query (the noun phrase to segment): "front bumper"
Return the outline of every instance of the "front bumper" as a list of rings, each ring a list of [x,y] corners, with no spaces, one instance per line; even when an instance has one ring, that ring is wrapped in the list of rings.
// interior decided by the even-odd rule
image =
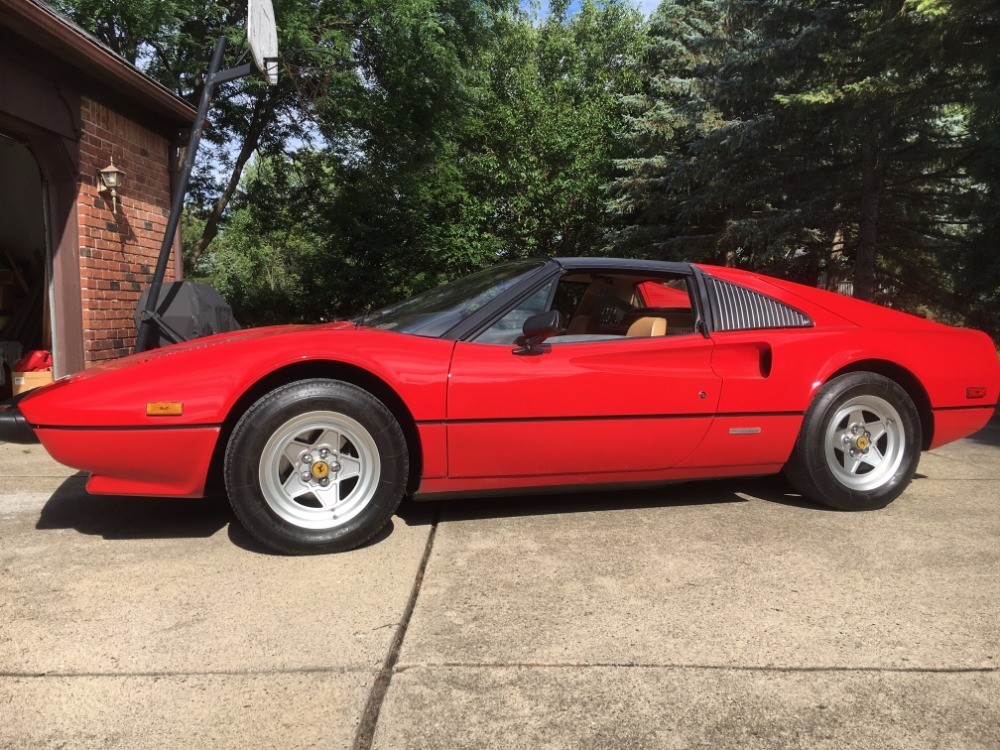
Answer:
[[[217,425],[186,426],[150,428],[112,427],[108,428],[92,427],[62,428],[38,427],[37,432],[46,450],[58,462],[91,474],[86,488],[93,494],[148,496],[202,497],[221,427]]]
[[[17,404],[28,394],[20,394],[0,404],[0,442],[27,444],[39,443],[40,440],[19,409]]]

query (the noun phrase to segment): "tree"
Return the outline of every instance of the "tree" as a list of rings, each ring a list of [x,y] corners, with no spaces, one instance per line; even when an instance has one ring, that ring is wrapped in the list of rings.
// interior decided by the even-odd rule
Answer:
[[[258,166],[235,193],[234,208],[220,242],[199,259],[195,272],[216,279],[246,320],[317,319],[359,310],[440,279],[442,260],[432,239],[453,224],[451,217],[461,202],[461,186],[456,183],[450,158],[454,133],[471,103],[469,64],[482,43],[489,6],[457,0],[417,0],[407,3],[369,3],[370,13],[346,48],[348,64],[331,69],[319,52],[297,76],[301,106],[312,122],[314,135],[279,154],[259,154]],[[192,223],[200,218],[189,212]]]
[[[407,12],[378,20],[378,39],[365,39],[359,61],[366,73],[360,85],[315,103],[314,113],[324,141],[271,160],[237,192],[236,207],[218,246],[201,266],[235,300],[238,289],[255,290],[266,279],[285,279],[271,264],[280,258],[304,295],[294,303],[290,287],[275,286],[279,301],[304,319],[330,318],[380,305],[506,258],[545,254],[591,254],[599,249],[605,220],[600,186],[611,173],[611,131],[621,124],[620,94],[634,88],[628,55],[641,45],[642,18],[625,2],[585,3],[573,17],[558,6],[542,22],[512,6],[469,17],[467,3],[414,3]],[[240,315],[249,320],[262,320],[274,310],[261,304],[267,294],[239,292]]]
[[[712,97],[710,74],[728,48],[722,6],[714,0],[665,0],[650,17],[647,43],[635,70],[642,83],[641,91],[621,97],[626,116],[619,133],[615,176],[607,190],[609,217],[612,227],[608,242],[618,254],[639,253],[672,260],[722,260],[726,255],[717,243],[717,230],[725,222],[726,199],[693,201],[691,196],[711,189],[716,174],[714,160],[702,148],[708,136],[726,124]]]
[[[419,81],[448,85],[441,70],[432,75],[408,66],[428,61],[424,56],[407,57],[406,50],[422,46],[427,50],[462,45],[451,33],[474,34],[473,27],[482,26],[485,4],[440,0],[411,0],[402,4],[388,0],[274,0],[283,69],[277,86],[272,87],[255,75],[224,86],[216,95],[189,200],[189,224],[202,227],[197,239],[189,232],[185,252],[187,263],[196,264],[217,235],[226,210],[237,191],[244,168],[255,153],[280,154],[297,144],[320,136],[338,144],[349,140],[360,119],[375,120],[380,114],[376,96],[367,96],[366,87],[373,86],[385,96],[406,79],[415,98],[429,93]],[[224,36],[230,40],[229,62],[233,64],[245,49],[246,0],[56,0],[57,6],[119,54],[195,105],[200,97],[216,38]]]
[[[692,236],[699,241],[686,246],[689,253],[712,247],[739,264],[770,269],[815,283],[823,270],[829,276],[850,275],[856,296],[949,305],[948,283],[939,260],[963,245],[968,231],[968,167],[978,147],[968,128],[969,77],[942,52],[937,19],[910,2],[727,0],[718,3],[668,2],[661,5],[660,17],[683,15],[684,23],[652,25],[665,30],[650,45],[675,52],[655,58],[651,79],[668,81],[667,86],[650,90],[651,102],[632,133],[653,131],[662,110],[687,122],[699,122],[690,105],[704,99],[697,112],[718,114],[698,133],[681,126],[662,147],[649,149],[616,186],[626,198],[620,237],[646,237],[646,243],[658,248]],[[694,65],[694,97],[678,98],[675,92]],[[722,45],[705,43],[696,22],[707,14],[709,31]],[[650,192],[637,178],[645,174],[657,188]]]
[[[576,14],[569,16],[566,2],[550,4],[549,13],[541,22],[524,13],[501,14],[493,24],[494,42],[480,61],[483,78],[477,106],[472,110],[458,144],[469,199],[461,215],[465,233],[478,237],[480,264],[513,255],[590,255],[602,249],[605,218],[601,186],[610,179],[613,167],[611,134],[622,126],[624,115],[621,100],[637,90],[640,82],[634,64],[642,49],[643,17],[625,2],[584,0]]]
[[[970,207],[966,213],[969,229],[965,242],[943,259],[953,281],[956,305],[969,325],[985,329],[1000,339],[1000,254],[997,250],[1000,233],[1000,120],[1000,59],[996,47],[1000,34],[1000,5],[990,0],[965,0],[961,2],[934,2],[923,0],[913,4],[935,23],[940,45],[947,56],[947,63],[961,71],[966,78],[969,93],[967,114],[970,137],[976,145],[976,152],[968,166],[969,178],[965,192]]]
[[[1000,331],[1000,258],[995,251],[1000,193],[1000,5],[988,0],[664,0],[647,24],[626,0],[555,0],[544,17],[512,0],[275,0],[283,59],[281,85],[271,89],[258,77],[232,84],[219,97],[185,218],[184,243],[190,270],[218,281],[247,321],[323,318],[363,310],[500,260],[531,255],[583,255],[601,251],[740,264],[827,286],[852,286],[855,294]],[[106,44],[190,100],[197,100],[215,36],[225,34],[237,55],[244,35],[245,0],[55,0]]]

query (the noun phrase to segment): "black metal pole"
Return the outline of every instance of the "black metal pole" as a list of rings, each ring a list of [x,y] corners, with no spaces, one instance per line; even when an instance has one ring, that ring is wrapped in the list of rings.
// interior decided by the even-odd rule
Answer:
[[[169,217],[159,256],[139,326],[135,350],[136,354],[147,350],[157,316],[156,307],[180,219],[187,190],[197,151],[215,86],[219,81],[218,76],[227,40],[221,36],[217,41],[186,151],[182,167],[175,189]]]

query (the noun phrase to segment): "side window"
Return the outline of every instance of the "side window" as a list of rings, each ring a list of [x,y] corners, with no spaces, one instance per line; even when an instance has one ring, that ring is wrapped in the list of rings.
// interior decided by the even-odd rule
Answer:
[[[513,344],[522,333],[523,325],[526,320],[533,315],[546,311],[553,285],[557,281],[553,281],[544,285],[519,303],[515,308],[511,310],[475,339],[476,343],[501,344]]]
[[[477,343],[512,345],[521,334],[524,322],[533,315],[552,309],[560,311],[566,327],[564,332],[547,340],[552,345],[683,335],[695,332],[689,277],[679,274],[642,275],[630,273],[572,272],[555,281],[549,282],[521,301],[476,338]]]
[[[593,274],[574,316],[570,318],[566,335],[552,338],[551,343],[570,343],[601,338],[627,338],[673,336],[695,333],[695,319],[691,295],[690,277],[679,274],[666,274],[651,276],[632,274]]]
[[[587,282],[562,279],[558,284],[553,301],[552,308],[560,312],[564,321],[568,323],[578,311],[584,296],[589,286]]]
[[[685,281],[681,279],[672,279],[670,280],[650,280],[639,283],[636,287],[642,301],[647,308],[661,308],[665,309],[690,310],[692,306],[690,296]]]
[[[635,286],[641,315],[661,318],[666,320],[668,333],[674,335],[693,333],[695,329],[695,317],[687,278],[682,278],[644,280]]]
[[[710,307],[712,311],[714,330],[722,332],[726,331],[810,327],[815,325],[809,316],[790,306],[766,295],[730,282],[708,277],[706,283]]]
[[[612,287],[599,287],[597,291],[594,305],[591,311],[591,315],[596,318],[600,326],[613,328],[623,325],[628,315],[633,309],[630,299],[629,302],[617,295]]]

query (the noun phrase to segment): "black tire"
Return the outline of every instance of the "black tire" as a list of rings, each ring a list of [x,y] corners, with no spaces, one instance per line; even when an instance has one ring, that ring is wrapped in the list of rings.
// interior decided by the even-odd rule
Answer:
[[[224,467],[226,489],[236,517],[253,537],[275,551],[295,555],[344,551],[360,546],[377,534],[393,515],[405,491],[408,474],[408,455],[404,436],[396,419],[383,403],[368,392],[352,384],[330,379],[309,379],[282,386],[259,399],[238,421],[227,444]],[[354,441],[365,446],[364,452],[338,433],[334,453],[324,442],[326,459],[313,458],[314,448],[308,447],[298,438],[282,441],[281,436],[295,431],[298,420],[325,419],[334,425],[346,425],[360,437]],[[289,482],[298,482],[290,474],[309,475],[296,490],[316,489],[317,493],[294,499],[279,490]],[[347,479],[338,482],[338,471],[349,463],[357,464],[359,475],[352,486]],[[290,452],[303,449],[301,464],[293,464],[287,457],[282,460],[283,444]],[[323,462],[328,467],[314,476],[308,471],[299,473],[296,468],[309,469]],[[352,515],[345,515],[340,522],[334,516],[338,507],[349,508]],[[276,479],[267,487],[264,482],[273,465]],[[336,502],[327,494],[332,484],[336,484]],[[329,509],[320,500],[320,489],[331,504]],[[354,505],[336,505],[355,496]],[[308,430],[308,420],[303,434],[327,435]],[[328,434],[335,435],[341,427],[333,427]],[[369,467],[361,471],[367,455]]]
[[[851,511],[882,509],[897,498],[908,486],[916,470],[922,445],[921,423],[916,407],[906,391],[893,380],[872,372],[853,372],[834,378],[821,388],[807,411],[791,457],[785,468],[785,475],[802,495],[817,502],[842,510]],[[865,438],[863,451],[856,442],[872,432],[861,426],[860,435],[853,431],[855,408],[863,414],[862,424],[883,411],[888,415],[886,435],[875,442]],[[883,450],[892,457],[882,466],[881,459]],[[865,461],[879,459],[879,467],[869,467]],[[847,410],[852,411],[846,420],[837,418]],[[872,404],[875,411],[870,411],[864,406],[854,407],[859,404]],[[850,476],[852,467],[859,472],[855,477]],[[871,478],[865,481],[865,468]],[[892,410],[885,409],[881,404],[888,404]],[[875,486],[863,486],[867,481]],[[834,446],[843,445],[839,452]]]

